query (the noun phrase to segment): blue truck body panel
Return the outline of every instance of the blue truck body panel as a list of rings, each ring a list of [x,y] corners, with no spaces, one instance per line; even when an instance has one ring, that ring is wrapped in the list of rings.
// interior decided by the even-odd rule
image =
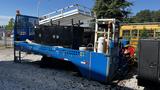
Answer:
[[[17,41],[23,41],[27,39],[32,40],[34,39],[34,26],[37,25],[38,25],[38,17],[29,16],[23,15],[17,15],[15,19],[14,31],[14,35],[15,39],[14,37],[15,41],[19,40]]]
[[[62,60],[62,59],[68,61],[72,62],[75,66],[77,66],[79,70],[84,77],[100,81],[106,81],[109,74],[108,67],[109,69],[109,61],[106,55],[104,54],[98,53],[87,51],[82,51],[70,49],[65,48],[61,48],[53,46],[49,46],[37,44],[31,44],[24,42],[15,42],[15,46],[18,47],[23,51],[28,51],[33,52],[37,54],[44,55],[48,57],[56,58]]]

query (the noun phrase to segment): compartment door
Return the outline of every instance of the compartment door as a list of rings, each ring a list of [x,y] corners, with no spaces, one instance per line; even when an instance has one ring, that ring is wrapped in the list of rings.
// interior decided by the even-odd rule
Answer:
[[[158,58],[159,54],[159,49],[158,45],[159,45],[158,41],[150,40],[141,40],[140,43],[139,58],[139,76],[142,78],[153,81],[157,81],[158,79],[158,62],[159,64],[158,60],[159,56]]]

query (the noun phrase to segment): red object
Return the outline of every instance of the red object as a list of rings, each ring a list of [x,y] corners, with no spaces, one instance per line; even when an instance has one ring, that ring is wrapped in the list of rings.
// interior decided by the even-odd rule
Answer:
[[[135,48],[131,46],[127,46],[129,47],[127,49],[130,54],[130,57],[133,57],[135,53]]]
[[[126,46],[126,47],[122,49],[122,53],[125,55],[129,55],[130,57],[134,57],[135,52],[135,48],[132,46]]]

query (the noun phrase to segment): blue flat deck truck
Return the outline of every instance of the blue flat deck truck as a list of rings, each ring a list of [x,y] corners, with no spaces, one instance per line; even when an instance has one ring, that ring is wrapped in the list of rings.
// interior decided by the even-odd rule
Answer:
[[[22,58],[21,57],[21,52],[28,52],[36,54],[41,55],[44,57],[56,58],[57,59],[62,60],[73,63],[78,69],[82,75],[82,76],[87,78],[90,79],[99,81],[103,82],[107,82],[111,81],[119,72],[125,73],[125,70],[122,70],[126,65],[119,52],[121,48],[120,49],[119,40],[119,29],[117,29],[115,23],[115,19],[97,19],[96,21],[95,40],[94,49],[93,51],[85,50],[75,50],[73,49],[60,47],[54,46],[45,45],[37,43],[34,43],[34,29],[35,27],[38,23],[38,18],[36,17],[21,15],[16,15],[15,21],[14,32],[14,61],[17,62],[21,62]],[[108,41],[107,47],[107,51],[104,53],[100,53],[97,51],[98,41],[98,34],[103,35],[106,39],[104,40]],[[110,24],[112,28],[113,29],[107,29],[103,31],[98,31],[99,28],[98,28],[100,24],[104,24],[105,25],[107,23],[112,23]],[[25,41],[27,39],[33,41],[33,43],[29,43]],[[106,34],[109,33],[111,34]]]

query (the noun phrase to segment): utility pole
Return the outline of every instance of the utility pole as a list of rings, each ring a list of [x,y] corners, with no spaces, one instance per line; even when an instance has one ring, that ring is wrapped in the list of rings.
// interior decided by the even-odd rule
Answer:
[[[37,15],[39,19],[39,9],[41,1],[42,0],[38,0],[37,5]]]

